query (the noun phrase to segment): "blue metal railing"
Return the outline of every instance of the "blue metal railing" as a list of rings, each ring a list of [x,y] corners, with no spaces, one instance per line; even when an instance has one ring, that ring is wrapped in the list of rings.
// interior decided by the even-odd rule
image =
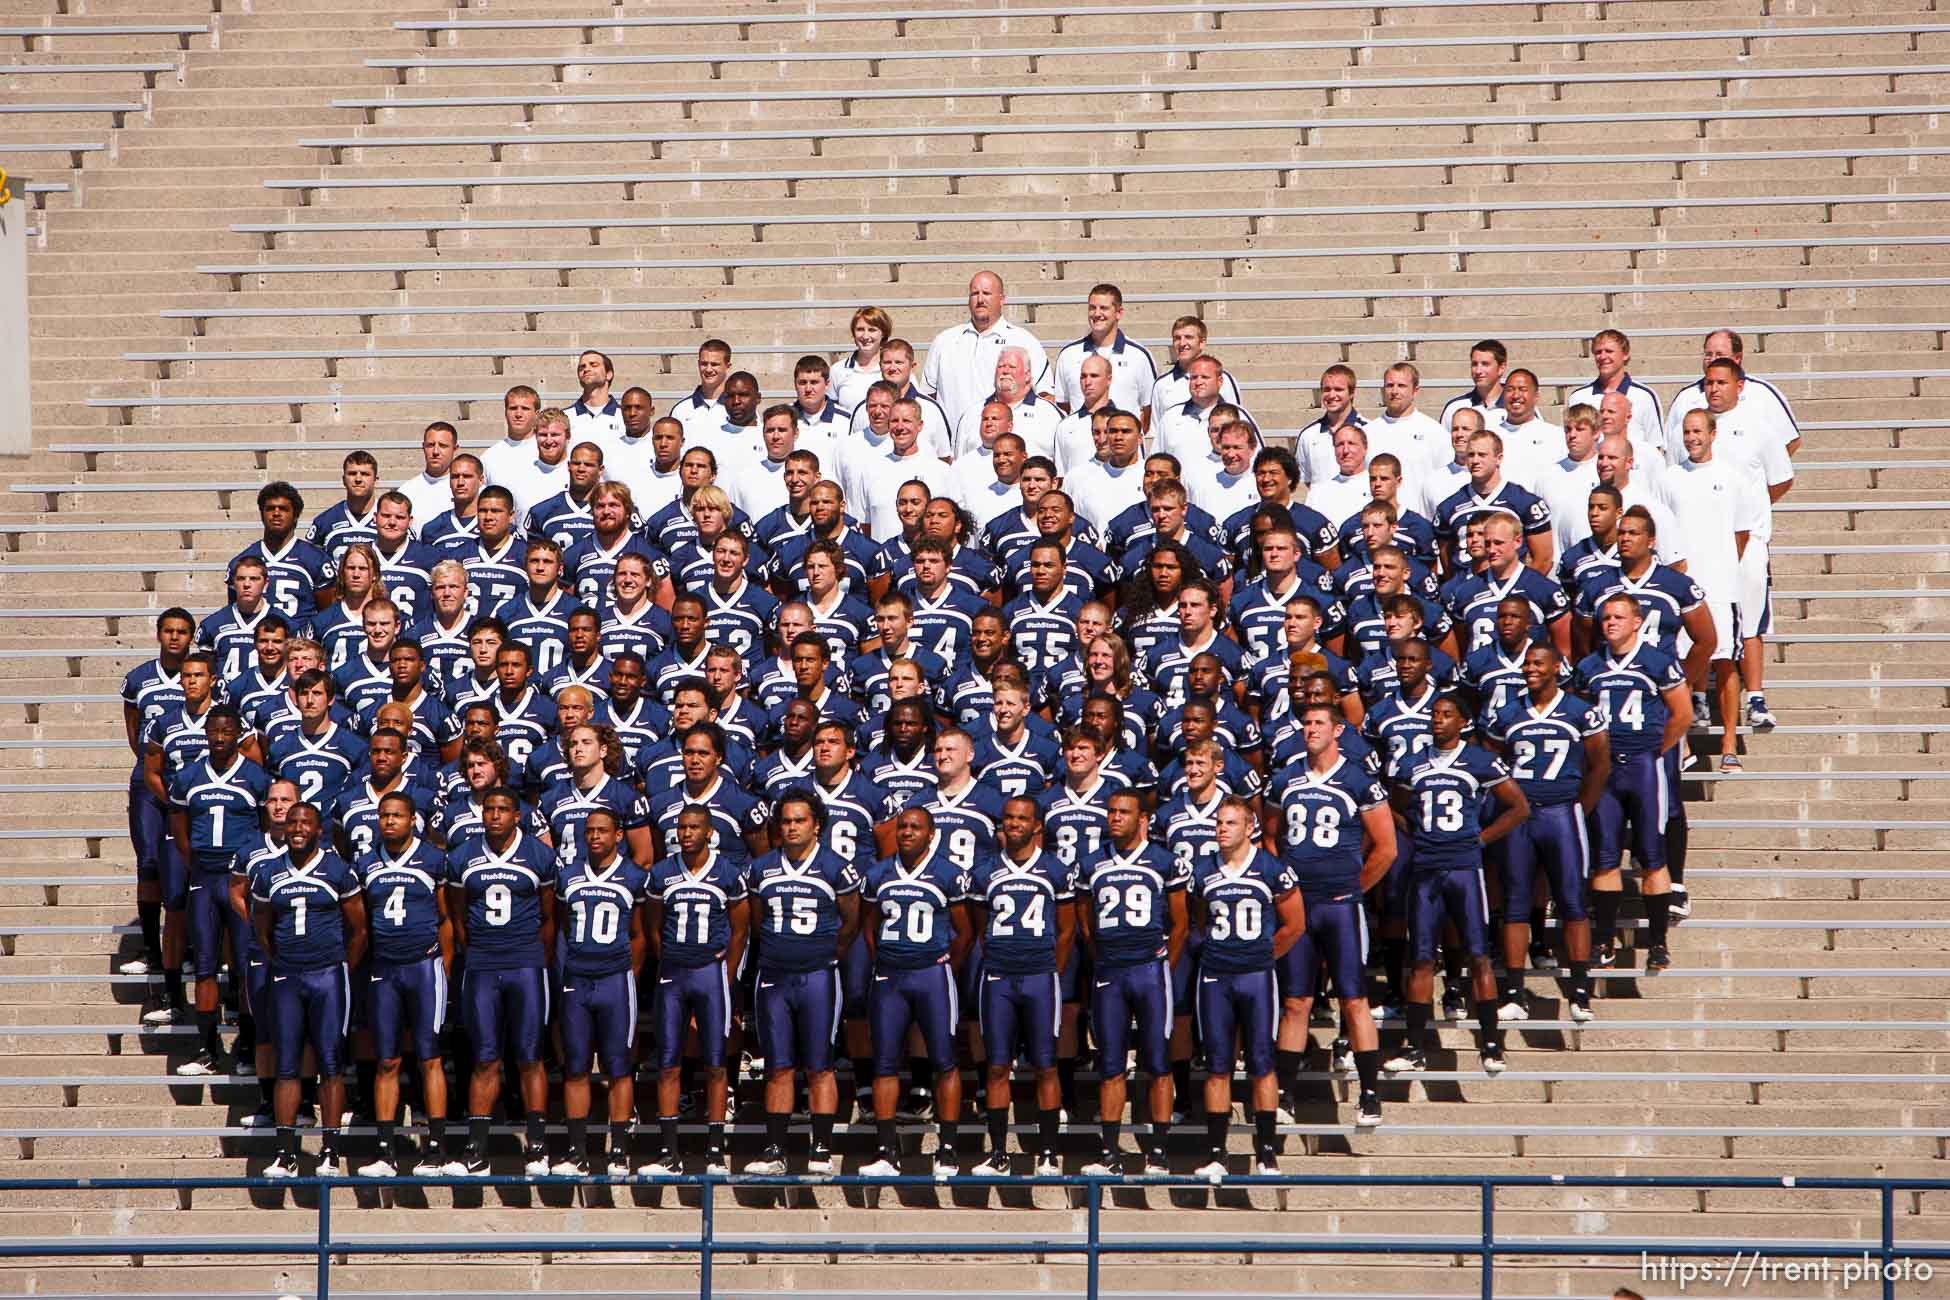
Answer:
[[[720,1254],[795,1256],[1082,1256],[1088,1298],[1098,1300],[1104,1256],[1245,1254],[1264,1255],[1474,1256],[1480,1263],[1480,1297],[1493,1300],[1496,1260],[1515,1257],[1587,1257],[1637,1259],[1655,1283],[1732,1286],[1743,1258],[1768,1281],[1765,1261],[1848,1261],[1831,1275],[1842,1286],[1878,1282],[1884,1300],[1895,1300],[1899,1282],[1932,1282],[1939,1261],[1950,1261],[1950,1244],[1898,1241],[1894,1233],[1897,1192],[1950,1192],[1950,1179],[1641,1176],[1275,1175],[1229,1177],[1218,1183],[1198,1177],[1140,1178],[1094,1177],[996,1178],[724,1176],[674,1177],[305,1178],[274,1180],[259,1177],[195,1178],[0,1179],[0,1193],[220,1189],[308,1191],[316,1194],[317,1236],[298,1247],[291,1239],[188,1240],[172,1237],[69,1241],[59,1237],[0,1242],[0,1259],[130,1256],[315,1256],[317,1300],[330,1300],[332,1256],[660,1252],[697,1258],[700,1300],[713,1296],[713,1261]],[[1497,1239],[1495,1193],[1504,1188],[1596,1188],[1874,1191],[1879,1197],[1879,1241],[1807,1243],[1698,1238],[1658,1241]],[[1305,1187],[1439,1187],[1476,1189],[1480,1198],[1481,1232],[1475,1237],[1413,1239],[1344,1237],[1105,1237],[1102,1223],[1103,1193],[1157,1188],[1245,1191]],[[724,1189],[907,1188],[947,1191],[1058,1187],[1083,1194],[1087,1213],[1085,1234],[969,1240],[853,1239],[788,1240],[761,1236],[719,1236],[715,1229],[716,1196]],[[332,1236],[332,1194],[339,1189],[383,1190],[432,1186],[542,1189],[610,1186],[692,1190],[699,1195],[697,1235],[517,1236],[498,1232],[464,1240],[341,1239]],[[1729,1256],[1732,1262],[1702,1276],[1695,1261]]]

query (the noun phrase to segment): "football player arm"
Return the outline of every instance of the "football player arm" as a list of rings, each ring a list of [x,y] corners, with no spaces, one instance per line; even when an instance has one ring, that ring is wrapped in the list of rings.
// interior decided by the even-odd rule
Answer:
[[[646,905],[640,901],[629,913],[630,935],[630,965],[633,979],[640,977],[650,949],[650,942],[645,919]]]
[[[1584,772],[1581,780],[1578,801],[1583,812],[1587,817],[1595,813],[1612,767],[1608,732],[1602,729],[1583,739],[1584,761]]]
[[[447,901],[447,909],[453,941],[457,949],[464,951],[468,945],[468,937],[466,927],[467,901],[463,884],[454,883],[448,885],[444,891]]]
[[[272,912],[268,902],[253,898],[252,903],[251,922],[261,949],[269,956],[275,957],[273,938]]]
[[[145,749],[139,737],[141,722],[140,712],[135,706],[124,703],[123,708],[123,715],[127,740],[131,752],[139,761],[145,757]]]
[[[552,968],[556,933],[556,895],[552,884],[544,884],[537,894],[540,916],[540,936],[545,965]]]
[[[461,737],[457,734],[454,738],[439,744],[438,751],[442,764],[451,764],[457,761],[459,757],[462,743]]]
[[[846,952],[859,935],[861,920],[860,898],[857,892],[842,894],[835,899],[835,906],[840,918],[840,926],[835,945],[836,960]]]
[[[1392,866],[1398,851],[1394,820],[1386,804],[1379,804],[1361,812],[1361,818],[1367,846],[1359,878],[1359,888],[1364,893],[1378,884]]]
[[[949,906],[948,915],[953,931],[947,961],[952,966],[958,968],[962,965],[972,948],[975,936],[974,924],[967,904],[958,902]]]
[[[1548,621],[1546,628],[1551,644],[1555,647],[1562,659],[1568,660],[1571,655],[1571,637],[1572,617],[1568,610],[1561,610],[1557,617]]]
[[[1660,753],[1671,749],[1683,740],[1693,721],[1693,711],[1690,691],[1686,683],[1682,682],[1661,692],[1661,697],[1666,706],[1668,713],[1660,744]]]
[[[142,754],[143,780],[152,797],[166,806],[170,803],[163,778],[164,753],[161,747],[152,742],[146,745]]]
[[[228,880],[229,902],[232,911],[247,925],[252,925],[254,921],[249,895],[247,876],[234,874]]]
[[[727,971],[736,972],[740,970],[748,939],[750,924],[750,903],[748,898],[741,898],[727,906],[727,918],[729,934],[724,958]]]
[[[451,974],[456,948],[455,925],[447,891],[438,888],[433,895],[437,916],[437,940],[439,944],[443,969]]]
[[[1705,689],[1711,661],[1718,649],[1717,636],[1711,613],[1703,601],[1682,613],[1682,625],[1693,643],[1682,665],[1688,680],[1697,689]]]
[[[1055,907],[1056,930],[1054,954],[1057,967],[1060,971],[1067,962],[1075,944],[1077,936],[1079,905],[1074,898],[1068,901],[1059,900]]]
[[[653,894],[645,897],[644,908],[652,954],[660,961],[662,956],[662,946],[664,907],[660,897]]]
[[[180,807],[170,806],[168,810],[168,823],[170,835],[185,865],[193,863],[190,845],[189,819],[187,810]]]
[[[895,818],[889,818],[876,824],[873,830],[877,858],[886,858],[894,856],[896,852],[895,829]]]
[[[1553,530],[1547,523],[1540,531],[1526,534],[1523,540],[1530,551],[1526,562],[1529,567],[1548,578],[1553,575],[1555,558],[1555,543]]]
[[[1075,907],[1077,930],[1080,942],[1095,963],[1097,956],[1097,931],[1094,896],[1086,885],[1079,889]]]
[[[1571,649],[1570,660],[1580,660],[1592,651],[1594,623],[1592,619],[1580,612],[1574,611],[1571,617]]]
[[[357,967],[364,961],[368,944],[367,912],[363,895],[356,890],[341,900],[341,913],[344,924],[344,934],[347,965]]]
[[[1165,958],[1168,964],[1176,965],[1188,939],[1190,924],[1186,889],[1175,889],[1168,892],[1168,906],[1169,926],[1167,934]]]
[[[646,866],[655,862],[655,840],[648,824],[626,830],[625,839],[630,856],[637,864]]]
[[[1768,484],[1767,493],[1770,504],[1778,502],[1787,495],[1792,488],[1795,479],[1791,476],[1781,481]],[[1798,446],[1800,439],[1796,439],[1792,446]],[[1788,454],[1792,455],[1792,449]]]
[[[1273,939],[1273,954],[1276,961],[1287,954],[1305,930],[1305,917],[1303,900],[1299,890],[1295,888],[1288,891],[1275,902],[1277,926]]]
[[[1481,832],[1480,840],[1483,845],[1494,844],[1507,836],[1531,814],[1528,801],[1515,779],[1507,777],[1489,788],[1500,805],[1497,815]]]

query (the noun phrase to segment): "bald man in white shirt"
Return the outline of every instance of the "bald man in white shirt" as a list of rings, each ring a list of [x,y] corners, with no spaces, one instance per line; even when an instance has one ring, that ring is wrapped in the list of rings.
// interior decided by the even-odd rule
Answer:
[[[931,344],[921,379],[941,403],[951,428],[958,428],[962,418],[977,407],[992,388],[995,364],[1005,346],[1022,347],[1028,359],[1029,386],[1032,391],[1047,391],[1050,383],[1050,366],[1047,351],[1032,332],[1006,319],[1006,288],[999,274],[985,270],[972,277],[967,290],[968,321],[940,332]]]

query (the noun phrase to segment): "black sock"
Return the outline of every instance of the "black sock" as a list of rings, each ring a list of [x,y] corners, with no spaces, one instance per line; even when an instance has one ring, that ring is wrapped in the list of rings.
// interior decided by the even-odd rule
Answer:
[[[1186,1112],[1189,1108],[1189,1100],[1191,1096],[1191,1064],[1189,1060],[1171,1061],[1170,1069],[1174,1084],[1175,1109]]]
[[[725,1123],[719,1122],[707,1122],[707,1151],[714,1153],[723,1153],[726,1147],[725,1134]]]
[[[179,1007],[187,1005],[187,999],[185,993],[184,977],[180,968],[164,969],[163,978],[167,996],[170,1004]]]
[[[1407,942],[1403,937],[1384,937],[1381,942],[1383,964],[1391,996],[1398,1005],[1406,1005],[1408,1001],[1406,972]]]
[[[1648,947],[1665,946],[1668,939],[1670,894],[1648,894],[1642,898],[1646,913]]]
[[[1621,891],[1601,891],[1593,890],[1590,905],[1593,947],[1611,944],[1615,939],[1618,912],[1622,895]]]
[[[1672,884],[1683,886],[1689,835],[1689,823],[1683,807],[1677,807],[1674,815],[1667,823],[1665,829],[1665,844],[1669,877]]]
[[[316,1076],[307,1076],[301,1080],[301,1102],[307,1106],[316,1106],[318,1090],[318,1080]]]
[[[1429,1025],[1433,1015],[1433,1002],[1410,1002],[1405,1005],[1406,1047],[1411,1053],[1423,1051]]]
[[[1355,1050],[1353,1054],[1361,1094],[1375,1093],[1378,1089],[1378,1082],[1380,1053],[1378,1049]]]
[[[1153,1121],[1148,1127],[1141,1141],[1146,1154],[1162,1159],[1166,1150],[1169,1132],[1169,1123],[1165,1121]]]
[[[987,1107],[986,1118],[990,1153],[996,1155],[1001,1155],[1006,1152],[1009,1112],[1007,1107]]]
[[[1037,1114],[1038,1145],[1039,1153],[1050,1154],[1056,1150],[1061,1119],[1060,1109],[1039,1110]]]
[[[1208,1146],[1212,1154],[1223,1159],[1226,1149],[1231,1117],[1229,1109],[1221,1113],[1208,1113],[1206,1119]]]
[[[1059,1059],[1057,1066],[1059,1079],[1061,1106],[1073,1115],[1082,1115],[1082,1108],[1078,1099],[1076,1077],[1078,1066],[1077,1059],[1073,1056]]]
[[[675,1115],[659,1116],[659,1122],[662,1145],[662,1155],[668,1159],[675,1159],[678,1151],[678,1139],[679,1117]]]
[[[1541,941],[1547,944],[1545,907],[1535,905],[1531,910],[1529,916],[1532,943]]]
[[[528,1112],[525,1117],[525,1141],[529,1147],[541,1147],[546,1141],[546,1119],[544,1111]]]
[[[300,1151],[299,1130],[295,1127],[280,1127],[279,1132],[281,1151],[285,1156],[296,1157]]]
[[[360,1061],[355,1063],[356,1085],[361,1105],[367,1110],[371,1110],[376,1104],[376,1093],[377,1065],[376,1061]]]
[[[468,1122],[468,1143],[475,1151],[484,1155],[489,1139],[490,1117],[486,1115],[469,1115]]]
[[[216,1010],[206,1011],[200,1009],[195,1012],[195,1018],[201,1041],[202,1049],[213,1057],[221,1054],[222,1046],[219,1030],[219,1014]]]
[[[1116,1119],[1100,1120],[1100,1140],[1102,1149],[1105,1153],[1113,1155],[1119,1153],[1122,1125],[1122,1121]]]
[[[611,1122],[609,1126],[609,1158],[628,1164],[629,1159],[632,1124],[627,1120]]]
[[[835,1126],[835,1115],[831,1113],[816,1113],[811,1114],[812,1147],[822,1150],[830,1150]]]
[[[376,1148],[381,1158],[390,1158],[394,1151],[396,1131],[396,1120],[376,1120]]]
[[[1277,1154],[1276,1112],[1271,1110],[1261,1110],[1254,1113],[1255,1147],[1256,1155],[1263,1157],[1271,1157]]]
[[[163,964],[161,942],[162,906],[160,902],[139,902],[137,908],[144,958],[152,971],[160,971]]]
[[[856,1092],[870,1091],[875,1077],[872,1058],[853,1058],[853,1075]]]
[[[1574,994],[1582,994],[1588,998],[1591,991],[1590,970],[1590,960],[1574,961],[1569,963],[1571,988]]]
[[[438,1153],[445,1151],[447,1118],[429,1116],[426,1121],[428,1133],[428,1145],[431,1152]]]
[[[1291,1097],[1297,1093],[1299,1082],[1298,1077],[1302,1066],[1303,1052],[1284,1049],[1276,1049],[1275,1053],[1276,1075],[1280,1091],[1283,1095]]]
[[[909,1057],[907,1064],[911,1092],[918,1093],[928,1087],[933,1075],[932,1065],[927,1059],[919,1057]]]
[[[1519,1001],[1523,993],[1523,978],[1521,970],[1506,970],[1501,980],[1501,997],[1503,1001],[1510,1002]]]
[[[1485,1047],[1500,1047],[1502,1042],[1496,1004],[1494,999],[1480,1001],[1476,1005],[1477,1019]]]
[[[766,1121],[768,1146],[777,1147],[782,1151],[787,1137],[787,1132],[790,1116],[784,1113],[767,1113]]]
[[[275,1076],[266,1077],[261,1075],[258,1081],[262,1106],[268,1109],[274,1105],[275,1083]]]
[[[959,1119],[944,1119],[937,1121],[938,1143],[938,1150],[941,1155],[953,1158],[956,1154],[959,1142]]]
[[[568,1153],[570,1159],[579,1160],[586,1158],[588,1150],[589,1119],[585,1116],[580,1118],[571,1117],[566,1119]]]
[[[891,1159],[896,1159],[899,1151],[899,1142],[897,1122],[893,1119],[876,1120],[879,1149],[881,1154]]]

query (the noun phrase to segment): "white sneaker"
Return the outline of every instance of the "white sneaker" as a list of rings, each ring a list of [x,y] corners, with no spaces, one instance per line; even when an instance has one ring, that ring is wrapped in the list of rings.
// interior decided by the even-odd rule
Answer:
[[[263,1176],[269,1179],[288,1179],[300,1176],[300,1169],[295,1159],[287,1154],[279,1154],[266,1169]]]
[[[1357,1070],[1353,1050],[1350,1048],[1334,1053],[1331,1058],[1331,1068],[1336,1072],[1349,1075]]]
[[[1589,1005],[1577,1002],[1571,1002],[1568,1010],[1569,1018],[1575,1023],[1589,1023],[1595,1019],[1595,1013]]]
[[[397,1178],[397,1169],[390,1159],[382,1156],[355,1169],[357,1176],[365,1178]]]
[[[782,1159],[762,1156],[750,1161],[744,1166],[743,1173],[750,1175],[783,1175],[786,1171],[786,1162]]]
[[[1406,1053],[1389,1059],[1382,1064],[1384,1072],[1392,1074],[1417,1072],[1426,1068],[1421,1054]]]
[[[1294,1114],[1285,1104],[1281,1104],[1276,1111],[1276,1124],[1285,1126],[1296,1124],[1297,1120]]]
[[[651,1159],[637,1166],[635,1172],[638,1177],[676,1177],[680,1170],[666,1162],[667,1157],[659,1156]]]
[[[957,1159],[952,1152],[938,1151],[933,1156],[931,1167],[931,1175],[935,1181],[939,1182],[960,1176],[960,1170]]]
[[[571,1177],[580,1175],[585,1172],[582,1168],[580,1162],[571,1157],[565,1157],[549,1167],[548,1172],[557,1176]]]
[[[859,1169],[860,1175],[870,1177],[887,1177],[898,1176],[900,1171],[897,1165],[891,1160],[882,1155]]]
[[[1499,1007],[1497,1013],[1498,1020],[1502,1022],[1529,1021],[1530,1014],[1525,1004],[1517,1000],[1503,1002]]]
[[[1507,1067],[1502,1048],[1487,1049],[1482,1053],[1481,1062],[1484,1073],[1491,1076],[1497,1076],[1504,1072]]]
[[[1281,1171],[1276,1160],[1264,1158],[1258,1158],[1254,1166],[1254,1174],[1258,1176],[1278,1176]]]
[[[142,1024],[165,1025],[178,1023],[182,1017],[176,1007],[166,1004],[146,1010],[141,1017]]]
[[[993,1153],[983,1157],[969,1172],[972,1177],[1006,1177],[1010,1175],[1009,1163],[1006,1156]]]
[[[1222,1181],[1227,1176],[1228,1170],[1223,1158],[1214,1158],[1194,1171],[1196,1175],[1215,1183]]]
[[[118,973],[125,976],[144,976],[150,973],[150,967],[146,960],[139,958],[134,958],[123,962],[118,967]]]
[[[1063,1173],[1060,1163],[1049,1153],[1041,1153],[1036,1157],[1033,1169],[1033,1177],[1059,1177]]]
[[[524,1162],[524,1172],[530,1176],[547,1176],[552,1172],[550,1164],[545,1155],[530,1158]]]
[[[1685,885],[1676,883],[1671,886],[1668,896],[1669,918],[1682,919],[1691,916],[1690,899]]]
[[[447,1176],[450,1167],[441,1161],[436,1153],[428,1152],[422,1155],[411,1171],[414,1177],[429,1178]]]
[[[706,1175],[729,1176],[730,1171],[728,1161],[722,1153],[717,1153],[707,1159],[705,1170]]]
[[[807,1163],[807,1174],[812,1175],[830,1176],[837,1171],[837,1162],[831,1150],[814,1149],[809,1155]]]
[[[1385,1003],[1374,1009],[1373,1018],[1377,1021],[1395,1021],[1404,1019],[1404,1012],[1398,1004],[1390,1003]]]
[[[1100,1155],[1081,1167],[1080,1172],[1083,1176],[1092,1177],[1108,1177],[1117,1176],[1118,1172],[1109,1162],[1108,1157]]]

